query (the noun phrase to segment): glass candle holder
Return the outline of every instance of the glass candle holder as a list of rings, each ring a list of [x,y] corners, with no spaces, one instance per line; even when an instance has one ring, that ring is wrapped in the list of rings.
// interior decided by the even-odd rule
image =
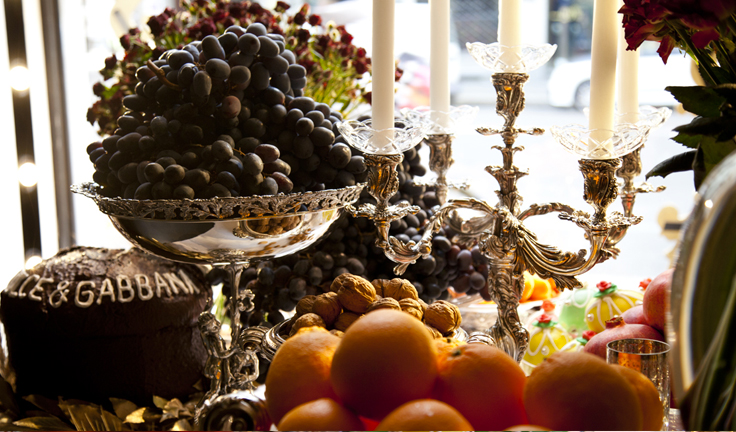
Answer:
[[[607,346],[607,363],[612,364],[617,364],[637,371],[641,373],[653,382],[658,391],[662,405],[663,425],[663,430],[667,430],[670,421],[669,417],[670,411],[670,381],[669,358],[670,345],[664,342],[648,339],[623,339],[609,342]]]

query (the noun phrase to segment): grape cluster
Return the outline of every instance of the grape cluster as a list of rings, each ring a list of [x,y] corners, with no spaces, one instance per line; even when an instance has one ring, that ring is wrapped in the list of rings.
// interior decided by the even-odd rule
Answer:
[[[334,278],[346,272],[369,279],[390,279],[394,277],[393,268],[396,264],[385,257],[383,250],[375,246],[375,228],[372,221],[366,218],[354,218],[346,215],[335,223],[329,235],[302,253],[274,260],[261,262],[243,273],[240,289],[250,289],[254,294],[255,309],[248,320],[250,325],[273,325],[285,319],[283,312],[293,311],[298,301],[306,295],[317,295],[328,290]],[[433,238],[433,250],[431,255],[410,266],[402,277],[413,282],[421,299],[427,303],[449,297],[448,287],[453,286],[457,292],[479,291],[487,299],[486,277],[488,272],[486,261],[476,247],[472,251],[451,242],[455,234],[449,227],[443,227]],[[417,151],[421,146],[404,153],[404,160],[397,168],[399,180],[399,192],[390,199],[393,204],[403,200],[422,209],[417,213],[391,223],[390,234],[405,242],[412,240],[418,241],[428,220],[433,214],[432,208],[439,204],[433,189],[414,183],[414,176],[424,176],[426,170]],[[213,281],[223,282],[224,272],[216,269],[210,273]],[[359,203],[373,202],[373,198],[364,190]],[[231,288],[224,286],[223,292],[228,294]]]
[[[295,54],[285,48],[283,35],[268,34],[264,24],[254,23],[247,27],[231,26],[220,36],[209,35],[178,49],[170,50],[136,71],[135,94],[125,96],[122,103],[127,110],[117,121],[118,127],[113,135],[88,146],[87,152],[95,167],[94,181],[102,186],[105,196],[120,196],[127,199],[183,199],[260,195],[329,189],[354,185],[366,178],[363,156],[351,150],[337,130],[337,125],[342,119],[340,114],[302,94],[307,81],[305,67],[295,63]]]

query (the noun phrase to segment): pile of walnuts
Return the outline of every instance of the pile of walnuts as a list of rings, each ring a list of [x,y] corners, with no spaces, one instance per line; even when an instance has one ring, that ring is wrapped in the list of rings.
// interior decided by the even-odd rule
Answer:
[[[451,336],[461,325],[461,314],[456,306],[446,301],[438,300],[429,305],[420,299],[416,289],[411,282],[398,278],[390,279],[376,279],[371,282],[361,277],[345,273],[334,279],[330,287],[330,291],[316,296],[308,295],[301,299],[296,306],[296,313],[283,330],[292,336],[301,328],[317,326],[329,329],[331,333],[341,336],[344,331],[362,315],[377,309],[393,309],[406,312],[423,322],[427,330],[434,339]]]

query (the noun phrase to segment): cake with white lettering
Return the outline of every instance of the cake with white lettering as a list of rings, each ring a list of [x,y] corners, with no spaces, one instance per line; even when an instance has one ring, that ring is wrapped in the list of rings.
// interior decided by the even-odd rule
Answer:
[[[150,404],[153,395],[166,398],[185,397],[194,392],[193,385],[200,380],[207,355],[197,327],[197,319],[212,294],[200,269],[194,266],[163,260],[135,248],[126,251],[87,247],[75,247],[62,251],[28,271],[21,271],[0,294],[0,318],[4,326],[10,363],[16,392],[21,395],[40,394],[54,399],[58,396],[101,402],[111,397],[127,399],[140,404]]]

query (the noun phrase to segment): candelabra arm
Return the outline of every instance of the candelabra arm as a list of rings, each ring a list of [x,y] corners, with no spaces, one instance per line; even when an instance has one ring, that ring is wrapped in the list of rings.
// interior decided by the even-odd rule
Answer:
[[[518,218],[522,221],[530,217],[535,216],[548,214],[552,212],[560,212],[573,213],[575,210],[568,205],[562,203],[554,202],[549,203],[541,204],[533,204],[519,215]]]

